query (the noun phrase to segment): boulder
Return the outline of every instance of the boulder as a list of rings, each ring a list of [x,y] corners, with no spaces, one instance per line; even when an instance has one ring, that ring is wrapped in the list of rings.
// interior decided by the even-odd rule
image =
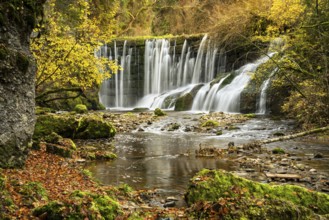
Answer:
[[[38,140],[49,135],[54,132],[65,138],[73,138],[76,130],[79,124],[79,122],[75,117],[75,116],[68,114],[48,114],[44,115],[41,115],[37,117],[33,138],[34,140]]]
[[[116,130],[112,124],[103,120],[101,117],[94,115],[89,115],[80,119],[78,127],[74,136],[74,138],[81,139],[90,139],[107,138],[114,137]]]
[[[329,209],[329,195],[313,191],[299,186],[291,185],[272,185],[255,182],[233,175],[232,173],[220,170],[205,170],[201,171],[192,179],[187,192],[185,196],[187,204],[191,207],[192,213],[196,218],[201,219],[211,218],[215,217],[221,219],[299,219],[317,219],[320,215],[324,219],[328,217]]]
[[[35,122],[34,113],[34,108],[35,88],[34,84],[36,68],[35,61],[30,51],[29,46],[30,36],[33,29],[37,22],[37,17],[42,15],[42,8],[45,0],[32,0],[28,1],[0,1],[0,119],[1,123],[0,130],[0,167],[23,167],[31,141]]]
[[[186,111],[191,109],[192,107],[193,101],[193,97],[191,93],[188,93],[180,97],[176,100],[175,109],[175,111]]]

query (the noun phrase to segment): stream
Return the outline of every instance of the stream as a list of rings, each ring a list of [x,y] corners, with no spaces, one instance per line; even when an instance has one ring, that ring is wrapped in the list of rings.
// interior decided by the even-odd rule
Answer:
[[[203,158],[195,157],[195,150],[199,149],[200,145],[205,146],[211,146],[221,148],[226,148],[229,142],[233,142],[237,145],[257,140],[273,137],[273,133],[281,133],[286,134],[294,128],[294,123],[291,121],[272,120],[262,116],[257,117],[241,124],[236,125],[241,129],[231,131],[227,130],[223,130],[223,134],[217,137],[216,134],[189,132],[190,128],[196,125],[201,114],[189,112],[166,112],[169,114],[159,121],[157,121],[150,125],[145,124],[135,131],[128,133],[117,134],[114,141],[115,151],[119,159],[108,162],[100,162],[89,163],[87,167],[100,182],[104,184],[113,185],[127,184],[138,190],[141,189],[156,189],[164,196],[182,196],[188,185],[189,180],[192,176],[203,168],[214,169],[222,169],[230,171],[234,171],[239,169],[233,161],[225,159]],[[329,165],[328,161],[329,151],[329,144],[310,140],[297,139],[288,141],[269,144],[265,146],[270,149],[276,147],[280,147],[297,156],[304,157],[303,162],[313,168],[315,168],[320,172],[327,174],[329,173]],[[164,130],[164,127],[171,123],[176,123],[180,124],[179,130],[171,131]],[[321,159],[317,160],[306,159],[313,157],[314,154],[319,152],[325,156]]]

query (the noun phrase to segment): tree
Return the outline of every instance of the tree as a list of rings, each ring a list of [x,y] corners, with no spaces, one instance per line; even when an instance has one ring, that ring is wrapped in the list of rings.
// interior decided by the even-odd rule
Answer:
[[[49,0],[45,7],[45,14],[44,23],[34,30],[35,35],[40,35],[33,39],[31,48],[38,64],[38,69],[36,77],[36,101],[40,104],[64,98],[74,98],[82,94],[86,89],[98,86],[104,79],[108,78],[117,71],[118,67],[114,62],[102,57],[96,57],[94,53],[105,42],[110,40],[112,36],[111,29],[112,31],[111,23],[104,23],[114,17],[115,12],[107,12],[107,17],[103,17],[99,19],[100,16],[91,10],[91,2],[83,0],[68,1],[58,0]],[[67,91],[73,91],[73,94],[67,96]],[[101,28],[106,29],[106,31],[102,31]],[[57,95],[61,93],[66,96]]]

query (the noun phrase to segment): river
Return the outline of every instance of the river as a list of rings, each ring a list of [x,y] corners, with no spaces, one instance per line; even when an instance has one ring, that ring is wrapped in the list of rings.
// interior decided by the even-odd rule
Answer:
[[[235,130],[224,130],[222,135],[218,136],[214,134],[205,133],[187,132],[188,128],[195,126],[201,114],[189,112],[168,112],[168,115],[161,120],[149,125],[142,125],[141,129],[128,133],[117,134],[114,139],[115,151],[119,158],[109,162],[97,162],[88,164],[88,168],[101,183],[112,185],[128,184],[135,189],[156,189],[166,195],[182,195],[187,188],[189,180],[194,174],[204,168],[213,169],[221,169],[233,171],[238,169],[232,160],[226,159],[202,158],[195,157],[195,150],[202,146],[211,146],[221,148],[226,148],[229,142],[233,141],[236,145],[271,137],[276,133],[281,133],[286,134],[294,129],[294,125],[293,121],[285,120],[274,120],[261,116],[252,119],[246,122],[236,125],[241,129]],[[278,146],[295,155],[306,158],[320,152],[324,155],[324,158],[315,161],[310,159],[305,159],[304,163],[316,168],[321,172],[329,174],[329,165],[328,161],[329,151],[328,143],[318,142],[310,140],[297,139],[290,141],[275,143],[266,146],[271,149]],[[178,123],[180,126],[178,130],[172,131],[168,131],[163,129],[166,125],[171,123]]]

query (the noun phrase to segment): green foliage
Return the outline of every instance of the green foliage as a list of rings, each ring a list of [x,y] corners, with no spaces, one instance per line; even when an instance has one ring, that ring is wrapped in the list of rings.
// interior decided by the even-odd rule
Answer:
[[[88,111],[88,109],[85,105],[81,104],[77,104],[74,109],[77,113],[82,113],[80,114],[84,113],[87,113]]]
[[[154,114],[157,116],[164,116],[167,114],[160,109],[161,108],[157,108],[154,110]]]
[[[110,77],[111,73],[115,73],[119,69],[114,63],[106,58],[98,58],[94,56],[94,52],[102,45],[102,41],[108,41],[111,37],[111,28],[107,29],[102,32],[100,28],[102,21],[98,19],[97,15],[93,14],[91,7],[92,2],[83,0],[65,2],[60,0],[51,0],[46,3],[44,23],[33,31],[42,35],[33,39],[31,47],[33,53],[37,60],[38,70],[36,80],[36,89],[37,95],[53,89],[79,87],[83,90],[100,85],[103,80]]]

